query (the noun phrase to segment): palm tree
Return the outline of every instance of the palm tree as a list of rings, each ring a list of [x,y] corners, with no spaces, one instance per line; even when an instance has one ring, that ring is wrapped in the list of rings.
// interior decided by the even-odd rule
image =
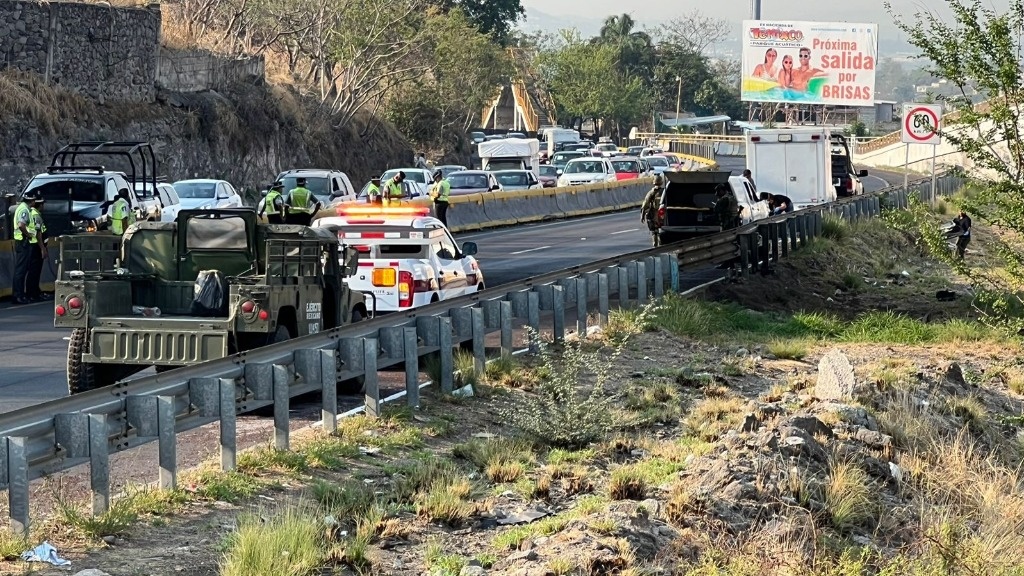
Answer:
[[[624,73],[640,76],[646,80],[650,78],[654,62],[654,45],[651,36],[644,31],[634,30],[636,23],[629,13],[616,16],[610,16],[605,19],[599,34],[592,42],[611,45],[618,47],[620,70]]]

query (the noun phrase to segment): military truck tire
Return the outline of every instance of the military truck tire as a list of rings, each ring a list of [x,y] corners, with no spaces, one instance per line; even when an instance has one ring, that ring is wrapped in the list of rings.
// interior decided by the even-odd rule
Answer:
[[[276,331],[268,336],[267,343],[269,345],[287,341],[293,337],[286,325],[278,324]]]
[[[95,374],[92,365],[84,362],[82,358],[88,347],[88,330],[84,328],[78,328],[73,330],[68,346],[67,365],[67,377],[69,393],[74,394],[90,390],[95,387]]]
[[[351,315],[351,323],[356,323],[361,321],[365,319],[365,315],[362,310],[358,308],[353,308]]]

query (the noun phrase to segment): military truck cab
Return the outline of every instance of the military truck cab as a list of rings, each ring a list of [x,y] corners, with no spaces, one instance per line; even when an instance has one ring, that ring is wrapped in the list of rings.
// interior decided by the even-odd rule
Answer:
[[[358,254],[353,250],[340,256],[336,234],[303,226],[258,224],[255,209],[228,209],[181,210],[175,222],[142,222],[130,227],[121,240],[99,235],[64,236],[60,239],[61,263],[55,289],[55,326],[73,329],[68,351],[68,382],[71,393],[106,385],[153,365],[162,370],[224,357],[232,353],[334,328],[368,316],[362,294],[348,289],[344,281],[358,267]]]

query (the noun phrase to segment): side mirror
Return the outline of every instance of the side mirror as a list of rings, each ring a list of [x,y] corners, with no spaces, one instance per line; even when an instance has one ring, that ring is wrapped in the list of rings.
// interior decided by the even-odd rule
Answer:
[[[489,188],[489,191],[498,191],[500,190],[500,186],[496,184]]]
[[[477,254],[478,250],[477,244],[471,241],[463,243],[461,250],[463,256],[473,256]]]
[[[224,194],[218,194],[216,197],[217,200],[226,200],[230,197],[228,195]]]
[[[343,273],[345,277],[351,277],[356,275],[358,271],[359,252],[354,248],[350,246],[345,246],[343,254],[343,260],[344,264],[343,269]]]
[[[862,178],[868,176],[868,170],[860,170],[858,173],[858,177]]]

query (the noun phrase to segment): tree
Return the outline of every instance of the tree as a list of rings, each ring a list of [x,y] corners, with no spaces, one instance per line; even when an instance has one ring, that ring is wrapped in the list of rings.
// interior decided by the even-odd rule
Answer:
[[[1018,237],[1024,233],[1024,83],[1021,63],[1022,37],[1024,33],[1024,1],[1010,0],[1010,9],[1005,13],[983,8],[980,1],[947,0],[954,19],[948,23],[929,13],[916,15],[915,21],[909,23],[894,15],[898,26],[929,63],[927,71],[955,86],[955,94],[938,97],[954,114],[944,116],[942,134],[944,140],[952,143],[968,157],[970,178],[976,182],[975,193],[966,197],[962,205],[972,216]],[[1024,277],[1024,256],[1018,246],[996,237],[992,252],[1003,260],[1005,275],[952,258],[944,240],[921,210],[917,210],[912,222],[935,254],[972,279],[976,286],[984,312],[1015,331],[1024,328],[1020,291]],[[983,105],[975,106],[972,97],[975,89],[989,99]]]
[[[526,14],[520,0],[431,0],[431,3],[447,12],[457,7],[481,33],[488,35],[497,42],[503,45],[507,44],[511,37],[514,25]]]
[[[653,34],[659,44],[666,44],[676,46],[687,51],[703,55],[709,47],[728,38],[731,33],[731,25],[728,20],[706,16],[698,10],[694,10],[688,13],[670,20],[660,25]]]
[[[593,42],[613,47],[618,51],[617,58],[617,66],[621,73],[639,77],[647,81],[651,80],[655,58],[654,46],[650,35],[643,31],[635,30],[635,22],[629,14],[623,14],[618,16],[610,16],[606,18],[598,36],[592,39]]]

